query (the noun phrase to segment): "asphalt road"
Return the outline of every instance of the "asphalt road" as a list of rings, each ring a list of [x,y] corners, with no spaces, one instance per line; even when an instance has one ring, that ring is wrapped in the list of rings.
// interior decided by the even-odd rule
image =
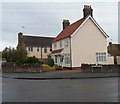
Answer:
[[[13,79],[3,78],[2,87],[2,98],[3,102],[117,102],[118,100],[118,77],[113,77],[115,78],[99,78],[81,79],[70,79],[52,80],[27,80]]]

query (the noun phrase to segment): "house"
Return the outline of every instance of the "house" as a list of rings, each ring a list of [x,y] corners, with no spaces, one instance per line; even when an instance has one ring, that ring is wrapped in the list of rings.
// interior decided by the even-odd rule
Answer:
[[[112,56],[114,57],[114,64],[120,64],[120,44],[112,44],[112,42],[109,42],[109,46],[107,47],[108,49],[108,53]]]
[[[113,57],[108,56],[107,49],[107,38],[109,37],[105,32],[95,20],[93,17],[93,9],[90,7],[92,6],[84,5],[83,14],[83,18],[82,18],[75,22],[71,24],[70,24],[69,20],[63,20],[63,29],[58,35],[52,42],[52,49],[51,56],[56,64],[58,64],[64,67],[75,68],[80,67],[82,63],[87,64],[113,64]]]
[[[26,48],[27,52],[28,52],[28,56],[34,56],[44,61],[48,56],[51,52],[52,50],[52,40],[55,38],[47,37],[42,37],[34,36],[30,36],[22,35],[24,34],[20,32],[19,34],[18,32],[18,43],[17,48],[21,48],[22,47]]]

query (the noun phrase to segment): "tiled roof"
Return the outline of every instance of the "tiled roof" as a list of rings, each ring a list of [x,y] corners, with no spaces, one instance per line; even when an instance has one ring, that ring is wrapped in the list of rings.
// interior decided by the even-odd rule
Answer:
[[[60,50],[55,50],[51,52],[51,54],[58,53],[62,52],[63,49],[58,49]]]
[[[70,25],[61,32],[52,42],[54,42],[69,36],[73,34],[78,27],[83,23],[85,19],[83,18],[79,20]]]
[[[26,46],[40,47],[46,46],[47,47],[52,47],[52,41],[54,38],[49,37],[45,37],[31,36],[24,36],[23,34],[23,42],[24,42]]]

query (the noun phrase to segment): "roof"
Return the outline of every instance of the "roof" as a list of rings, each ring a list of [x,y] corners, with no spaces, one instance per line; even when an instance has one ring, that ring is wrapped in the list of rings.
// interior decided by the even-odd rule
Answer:
[[[23,42],[24,42],[26,46],[40,47],[46,46],[47,47],[51,47],[52,45],[52,40],[55,38],[49,37],[45,37],[31,36],[27,36],[23,35]]]
[[[94,19],[94,18],[89,15],[85,18],[83,18],[75,22],[67,27],[62,31],[60,33],[52,42],[54,42],[67,37],[71,35],[78,29],[90,18],[98,28],[103,34],[105,37],[109,37],[99,25]]]
[[[51,54],[58,53],[62,52],[63,49],[58,49],[60,50],[55,50],[51,52]]]
[[[108,53],[112,55],[113,56],[120,56],[120,44],[110,44],[108,47]]]
[[[73,34],[78,27],[82,24],[85,19],[83,18],[79,20],[70,25],[61,32],[52,42],[54,42],[58,40],[62,39],[69,36]]]

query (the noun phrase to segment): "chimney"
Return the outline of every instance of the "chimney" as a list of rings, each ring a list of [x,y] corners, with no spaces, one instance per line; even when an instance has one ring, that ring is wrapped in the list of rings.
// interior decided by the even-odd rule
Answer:
[[[93,10],[91,7],[92,6],[84,5],[83,13],[83,17],[86,18],[86,16],[91,15],[92,18],[93,16],[93,12],[92,14]]]
[[[20,32],[18,34],[18,42],[21,43],[22,42],[22,38],[23,34],[24,33]]]
[[[18,34],[18,42],[17,49],[22,47],[23,45],[23,39],[22,41],[23,34],[24,33],[20,32]]]
[[[70,24],[69,20],[63,20],[63,30],[70,25]]]

